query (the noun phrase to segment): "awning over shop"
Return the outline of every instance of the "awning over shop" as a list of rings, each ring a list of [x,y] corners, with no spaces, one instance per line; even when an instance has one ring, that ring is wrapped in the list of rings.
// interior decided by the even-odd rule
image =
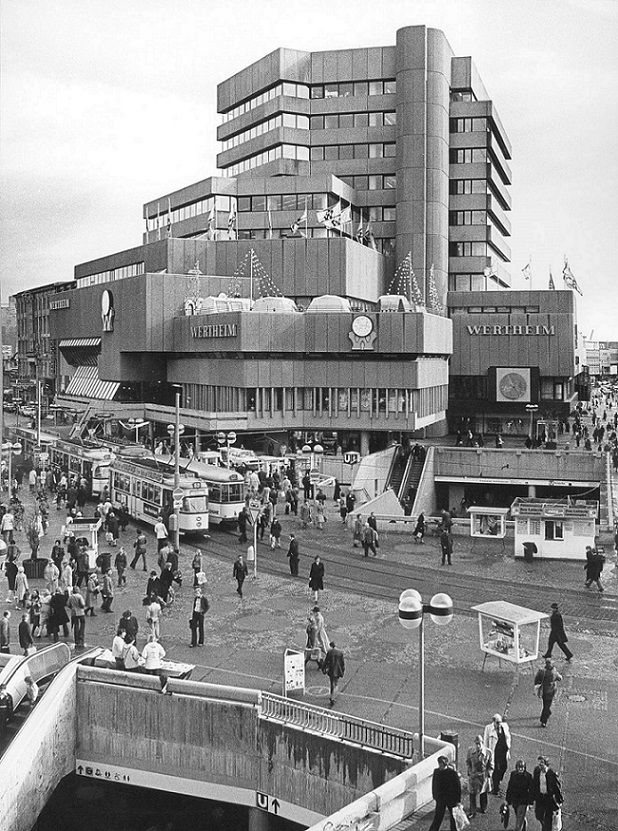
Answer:
[[[82,396],[97,399],[109,401],[113,400],[120,386],[119,382],[105,381],[99,379],[97,366],[79,366],[72,378],[65,392],[66,395]]]
[[[66,361],[73,366],[87,365],[92,367],[96,366],[97,360],[100,353],[101,341],[99,336],[94,338],[85,338],[65,339],[60,341],[59,346]]]

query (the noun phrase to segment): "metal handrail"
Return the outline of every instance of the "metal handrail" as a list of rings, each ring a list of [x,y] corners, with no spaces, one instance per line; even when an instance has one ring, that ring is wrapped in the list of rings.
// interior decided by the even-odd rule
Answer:
[[[328,736],[403,758],[412,758],[414,751],[413,735],[406,731],[357,718],[346,714],[336,713],[330,710],[273,694],[262,692],[259,713],[260,717],[279,721],[293,727],[314,732],[321,735]]]

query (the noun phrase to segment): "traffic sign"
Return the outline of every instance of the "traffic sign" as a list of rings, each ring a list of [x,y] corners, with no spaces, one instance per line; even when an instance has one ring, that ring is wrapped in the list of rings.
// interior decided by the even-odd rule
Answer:
[[[174,499],[173,502],[173,507],[174,509],[178,509],[182,508],[182,499],[176,500],[178,499]]]
[[[173,499],[176,501],[178,500],[182,500],[184,493],[183,489],[180,487],[175,487],[172,492]]]
[[[262,509],[262,505],[259,499],[251,499],[248,506],[251,519],[252,523],[256,523],[260,514]]]
[[[319,481],[320,477],[320,473],[318,469],[317,468],[313,468],[312,470],[311,468],[309,475],[311,485],[312,484],[317,484]]]
[[[235,432],[234,431],[230,431],[227,436],[227,440],[229,444],[233,444],[236,442],[237,436]]]

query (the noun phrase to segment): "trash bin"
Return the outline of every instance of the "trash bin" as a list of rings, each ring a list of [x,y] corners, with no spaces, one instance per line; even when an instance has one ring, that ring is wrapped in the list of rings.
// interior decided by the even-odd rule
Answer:
[[[24,559],[22,562],[27,579],[42,579],[44,575],[44,571],[47,564],[48,560],[44,558],[40,558],[35,560],[31,559]]]
[[[443,730],[440,734],[440,740],[453,744],[455,748],[455,764],[457,767],[458,761],[458,755],[459,745],[458,732],[451,730]]]
[[[528,541],[523,543],[524,553],[524,560],[527,562],[532,562],[534,554],[536,554],[538,550],[536,544],[533,542]]]

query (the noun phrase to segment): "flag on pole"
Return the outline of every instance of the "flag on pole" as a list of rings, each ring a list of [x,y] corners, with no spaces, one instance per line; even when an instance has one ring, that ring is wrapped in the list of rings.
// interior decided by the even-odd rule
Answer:
[[[366,244],[374,250],[377,250],[377,246],[376,243],[371,226],[371,222],[370,220],[364,233],[364,237],[363,238]]]
[[[531,268],[531,257],[529,257],[529,260],[527,264],[522,270],[523,275],[525,280],[530,280],[532,275]]]
[[[231,241],[237,239],[237,215],[236,202],[232,201],[231,207],[229,212],[228,221],[228,237]]]
[[[333,227],[333,214],[334,208],[328,208],[324,210],[320,210],[316,211],[316,216],[319,223],[324,225],[329,228]]]
[[[363,221],[362,212],[361,210],[359,224],[357,229],[355,237],[358,242],[362,244],[363,242],[364,236]]]
[[[168,203],[167,226],[167,234],[168,238],[172,238],[172,215],[171,200],[168,196]]]
[[[553,278],[552,272],[550,267],[549,276],[548,290],[555,290],[555,284]]]
[[[305,209],[302,215],[299,217],[292,223],[291,228],[293,234],[300,232],[302,236],[306,236],[300,229],[302,224],[307,225],[308,220],[307,207],[305,201]]]
[[[352,221],[351,206],[347,206],[340,214],[340,224],[345,225],[350,224]]]
[[[157,224],[158,236],[158,240],[161,240],[161,235],[160,214],[160,204],[158,201],[157,206]]]
[[[271,210],[269,207],[267,212],[268,216],[268,221],[269,239],[273,239],[273,232],[272,217]]]
[[[570,269],[566,255],[565,254],[564,260],[563,277],[564,283],[570,288],[578,292],[583,297],[583,293]]]
[[[146,231],[145,229],[146,237],[147,242],[148,240],[149,226],[149,218],[147,212],[146,211],[145,222]]]

